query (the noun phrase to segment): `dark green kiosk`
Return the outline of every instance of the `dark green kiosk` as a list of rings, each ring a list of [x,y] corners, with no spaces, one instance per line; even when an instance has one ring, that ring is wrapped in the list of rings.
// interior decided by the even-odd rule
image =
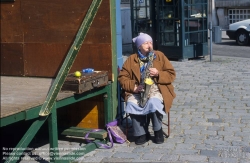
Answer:
[[[165,53],[168,58],[177,60],[181,60],[204,57],[206,55],[208,55],[208,32],[207,7],[208,5],[206,0],[131,0],[131,5],[132,37],[138,36],[138,33],[143,32],[150,34],[153,38],[154,42],[154,48],[161,51]]]

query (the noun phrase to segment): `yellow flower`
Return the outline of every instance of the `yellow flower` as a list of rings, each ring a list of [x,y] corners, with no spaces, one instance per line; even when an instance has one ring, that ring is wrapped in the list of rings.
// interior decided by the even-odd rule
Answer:
[[[151,85],[155,82],[150,78],[146,78],[144,81],[146,84]]]

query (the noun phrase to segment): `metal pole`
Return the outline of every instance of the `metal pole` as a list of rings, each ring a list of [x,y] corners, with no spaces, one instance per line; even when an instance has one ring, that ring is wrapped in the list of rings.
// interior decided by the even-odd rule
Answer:
[[[213,33],[212,28],[212,22],[211,20],[209,24],[210,36],[210,62],[212,62],[212,31]]]

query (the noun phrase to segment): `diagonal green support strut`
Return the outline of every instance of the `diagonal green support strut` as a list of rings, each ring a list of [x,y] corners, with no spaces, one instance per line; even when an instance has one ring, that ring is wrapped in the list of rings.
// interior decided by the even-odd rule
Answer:
[[[97,12],[102,0],[93,0],[91,5],[86,15],[76,36],[76,38],[70,49],[62,66],[60,69],[58,74],[48,94],[44,103],[41,108],[39,115],[42,116],[46,116],[50,114],[52,107],[61,88],[70,69],[81,47],[84,40]]]

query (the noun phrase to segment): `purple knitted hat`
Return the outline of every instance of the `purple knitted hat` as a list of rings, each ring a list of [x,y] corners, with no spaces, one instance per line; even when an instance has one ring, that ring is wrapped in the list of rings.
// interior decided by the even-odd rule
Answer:
[[[148,41],[153,42],[152,39],[152,37],[145,33],[140,33],[139,36],[136,37],[132,39],[135,44],[138,49],[143,43]]]

